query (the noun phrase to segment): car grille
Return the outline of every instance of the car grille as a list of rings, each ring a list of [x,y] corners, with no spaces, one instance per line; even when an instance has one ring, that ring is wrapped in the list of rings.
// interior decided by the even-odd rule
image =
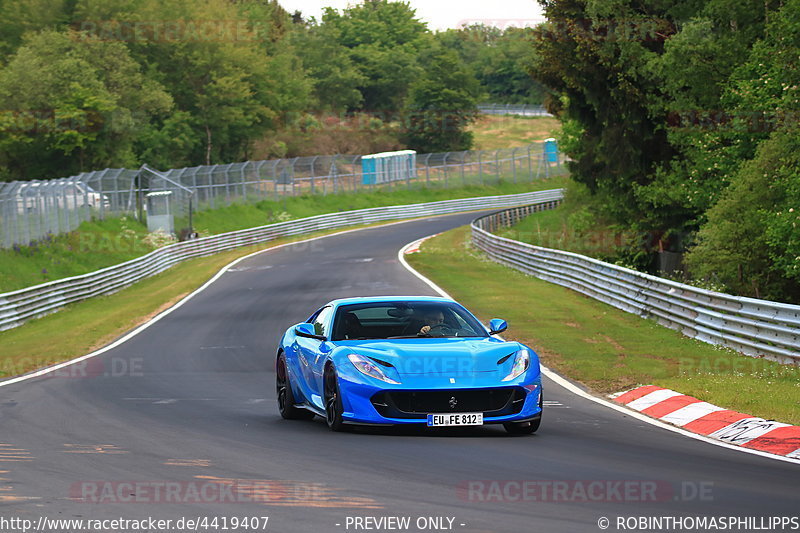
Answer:
[[[483,412],[485,417],[493,417],[515,414],[521,411],[526,396],[525,390],[520,387],[504,387],[498,388],[436,390],[381,391],[372,397],[371,402],[380,415],[389,418],[412,419],[425,419],[428,413],[475,412]]]

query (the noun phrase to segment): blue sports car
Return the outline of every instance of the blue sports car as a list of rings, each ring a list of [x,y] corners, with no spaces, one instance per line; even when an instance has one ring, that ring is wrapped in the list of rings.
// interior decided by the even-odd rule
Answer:
[[[319,309],[304,322],[290,327],[281,339],[276,361],[276,384],[280,414],[287,419],[310,419],[317,415],[324,417],[332,430],[339,431],[345,424],[374,425],[417,424],[431,426],[471,426],[502,423],[510,434],[531,434],[539,428],[542,414],[542,396],[540,366],[536,353],[521,343],[504,341],[493,336],[506,330],[507,322],[494,318],[487,329],[461,305],[449,299],[429,297],[377,297],[336,300]]]

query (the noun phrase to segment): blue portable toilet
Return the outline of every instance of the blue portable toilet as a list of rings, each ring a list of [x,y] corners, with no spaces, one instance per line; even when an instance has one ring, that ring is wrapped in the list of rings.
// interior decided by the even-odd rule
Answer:
[[[362,158],[362,183],[365,185],[371,185],[376,183],[376,178],[377,170],[376,165],[377,161],[374,155],[368,155],[363,157]]]
[[[556,138],[549,138],[544,141],[544,149],[545,161],[549,163],[558,163],[558,146]]]

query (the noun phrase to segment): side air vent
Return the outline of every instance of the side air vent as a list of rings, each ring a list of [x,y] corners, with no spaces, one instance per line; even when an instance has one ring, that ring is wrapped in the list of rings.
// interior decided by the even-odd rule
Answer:
[[[497,361],[497,364],[500,365],[504,363],[513,355],[513,353],[504,357]]]
[[[371,360],[385,367],[391,368],[394,366],[389,363],[373,357],[367,357]]]

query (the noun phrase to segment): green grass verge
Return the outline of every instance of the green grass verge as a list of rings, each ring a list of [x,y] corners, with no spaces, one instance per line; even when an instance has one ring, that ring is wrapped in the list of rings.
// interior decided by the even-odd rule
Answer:
[[[558,119],[551,117],[527,117],[483,115],[469,128],[474,137],[473,150],[493,150],[526,146],[534,142],[542,141],[551,137],[559,137],[561,130],[561,124]]]
[[[76,231],[24,246],[0,251],[0,294],[46,282],[86,273],[142,256],[164,243],[155,242],[148,235],[146,227],[131,217],[84,222]],[[209,235],[260,226],[282,220],[301,218],[321,214],[380,206],[408,204],[469,197],[511,194],[561,187],[567,182],[565,176],[516,184],[507,180],[493,185],[460,187],[448,189],[440,188],[386,191],[367,193],[292,197],[280,202],[266,201],[199,212],[195,216],[194,227],[204,235]]]
[[[469,247],[469,228],[460,228],[425,242],[421,253],[410,256],[410,263],[477,314],[484,321],[497,317],[507,319],[511,326],[506,338],[526,343],[536,349],[545,365],[584,384],[598,393],[616,392],[647,384],[670,388],[721,406],[769,419],[800,425],[800,368],[747,357],[691,339],[655,323],[621,311],[562,287],[533,278],[490,261]]]
[[[590,208],[594,200],[585,187],[568,179],[565,198],[561,205],[556,209],[534,213],[511,227],[498,230],[497,235],[543,247],[560,249],[585,255],[606,261],[615,262],[627,251],[631,250],[639,237],[632,232],[625,231],[597,217]]]

